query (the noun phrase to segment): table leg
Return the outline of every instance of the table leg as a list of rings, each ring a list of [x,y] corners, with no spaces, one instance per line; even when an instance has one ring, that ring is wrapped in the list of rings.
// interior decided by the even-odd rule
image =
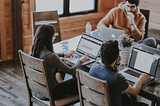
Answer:
[[[151,103],[151,106],[155,106],[155,102],[153,100]]]
[[[160,106],[160,99],[158,99],[157,106]]]

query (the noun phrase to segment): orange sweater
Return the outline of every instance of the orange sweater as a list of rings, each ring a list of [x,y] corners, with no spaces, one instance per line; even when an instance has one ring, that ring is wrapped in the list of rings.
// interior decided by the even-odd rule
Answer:
[[[100,21],[97,26],[97,29],[101,30],[101,28],[107,26],[105,27],[109,27],[109,25],[112,25],[113,28],[125,30],[125,33],[129,35],[128,36],[132,37],[133,38],[137,41],[143,39],[145,31],[145,26],[146,20],[145,16],[141,13],[140,12],[139,8],[135,11],[134,15],[134,17],[135,15],[134,20],[137,27],[140,32],[139,34],[137,30],[137,32],[135,31],[134,30],[134,34],[138,34],[138,38],[134,38],[136,37],[132,35],[133,33],[132,34],[133,30],[131,33],[131,26],[127,17],[127,15],[125,11],[122,7],[122,5],[125,3],[121,3],[117,6],[119,7],[116,7],[110,10],[106,16],[102,19]]]

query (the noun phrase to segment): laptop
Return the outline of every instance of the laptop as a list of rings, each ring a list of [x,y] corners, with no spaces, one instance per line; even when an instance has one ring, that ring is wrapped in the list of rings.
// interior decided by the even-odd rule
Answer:
[[[116,29],[110,28],[105,27],[107,28],[102,28],[102,37],[103,41],[116,40],[118,37],[119,36],[123,34],[125,34],[125,30]]]
[[[135,47],[133,47],[132,50],[131,56],[130,58],[128,67],[120,71],[120,72],[127,80],[132,82],[134,83],[138,81],[139,81],[139,76],[144,73],[148,74],[148,75],[152,78],[143,83],[144,84],[148,83],[149,82],[154,80],[156,73],[157,69],[160,56],[156,54],[140,49]]]
[[[78,54],[74,54],[74,57],[70,58],[65,58],[63,59],[66,63],[69,62],[69,64],[73,65],[76,64],[76,63],[83,55],[87,55],[91,58],[89,60],[81,64],[84,65],[88,65],[96,61],[96,60],[98,56],[99,51],[103,42],[102,40],[96,38],[91,36],[84,33],[81,35],[81,37],[78,44],[76,48],[76,53]]]
[[[140,44],[140,48],[146,51],[148,51],[155,54],[160,55],[160,50],[156,48],[151,47],[143,44]]]
[[[143,44],[140,44],[140,48],[146,51],[148,51],[155,54],[160,55],[160,50],[156,48],[151,47]],[[160,64],[160,60],[158,64],[159,66]]]

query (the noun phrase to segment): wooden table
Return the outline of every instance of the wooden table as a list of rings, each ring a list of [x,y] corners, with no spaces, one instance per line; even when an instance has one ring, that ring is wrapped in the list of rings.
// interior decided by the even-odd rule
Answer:
[[[155,87],[149,87],[148,85],[144,85],[141,90],[139,94],[139,95],[152,101],[152,106],[155,106],[157,103],[157,106],[160,106],[160,85]],[[57,53],[67,52],[71,50],[76,50],[76,48],[80,39],[81,36],[78,36],[74,37],[70,39],[65,40],[58,43],[56,43],[52,46],[54,46],[54,51]],[[156,81],[160,83],[160,76],[159,78],[160,74],[160,66],[159,65],[157,71],[158,71],[156,75]]]

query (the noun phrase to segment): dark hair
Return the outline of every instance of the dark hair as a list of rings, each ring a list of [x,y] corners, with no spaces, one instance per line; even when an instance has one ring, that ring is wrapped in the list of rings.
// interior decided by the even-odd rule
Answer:
[[[111,65],[116,59],[119,55],[119,52],[118,41],[114,40],[116,41],[112,40],[108,40],[110,41],[106,41],[106,42],[102,44],[100,51],[100,53],[101,59],[103,64],[107,65]]]
[[[52,52],[53,52],[52,38],[55,32],[55,30],[53,26],[48,24],[44,24],[44,25],[39,26],[37,30],[36,31],[34,38],[34,41],[33,41],[31,46],[30,55],[35,57],[39,58],[40,53],[45,46],[46,48],[46,49]]]
[[[140,1],[141,0],[125,0],[126,3],[127,1],[132,4],[135,4],[137,7],[139,5]]]

